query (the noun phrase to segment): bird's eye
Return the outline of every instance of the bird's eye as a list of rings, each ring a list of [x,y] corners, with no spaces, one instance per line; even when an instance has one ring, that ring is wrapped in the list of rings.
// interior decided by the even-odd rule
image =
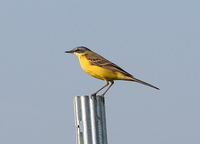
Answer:
[[[81,49],[77,49],[77,51],[75,52],[81,53],[82,50]]]
[[[76,53],[81,53],[81,50],[79,49],[74,49],[73,52]]]
[[[81,51],[79,49],[75,49],[74,52],[78,52],[77,53]]]

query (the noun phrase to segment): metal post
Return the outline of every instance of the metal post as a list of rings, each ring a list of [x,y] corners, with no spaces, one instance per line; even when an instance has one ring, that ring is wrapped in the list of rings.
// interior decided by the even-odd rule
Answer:
[[[76,144],[107,144],[107,138],[106,121],[105,108],[105,104],[102,100],[101,96],[96,96],[96,100],[92,99],[88,96],[76,96],[74,99],[74,110],[75,118],[76,138]]]

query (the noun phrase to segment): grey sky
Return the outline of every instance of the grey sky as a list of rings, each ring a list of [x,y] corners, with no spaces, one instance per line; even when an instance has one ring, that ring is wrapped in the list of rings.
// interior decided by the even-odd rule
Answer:
[[[200,2],[194,0],[188,1],[176,0],[160,1],[156,0],[146,1],[101,1],[97,2],[91,1],[43,1],[33,0],[29,1],[21,0],[15,1],[8,0],[0,2],[0,45],[1,49],[0,66],[1,71],[0,78],[0,144],[75,144],[75,136],[73,106],[73,97],[81,95],[89,95],[104,85],[103,81],[88,76],[80,67],[77,58],[73,55],[65,54],[64,51],[83,45],[98,53],[121,67],[135,77],[159,87],[161,91],[133,82],[117,81],[106,95],[106,100],[108,140],[112,144],[162,144],[200,144],[200,122],[200,79],[199,75],[200,67]]]

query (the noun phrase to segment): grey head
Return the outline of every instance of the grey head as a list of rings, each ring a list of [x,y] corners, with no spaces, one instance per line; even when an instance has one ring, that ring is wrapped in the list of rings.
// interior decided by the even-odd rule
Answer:
[[[78,54],[85,53],[87,51],[91,51],[91,50],[84,46],[79,46],[69,51],[65,51],[65,53],[80,53]]]

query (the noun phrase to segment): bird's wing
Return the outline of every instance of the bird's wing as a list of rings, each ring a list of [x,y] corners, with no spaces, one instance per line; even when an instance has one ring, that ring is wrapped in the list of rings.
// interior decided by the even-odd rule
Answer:
[[[159,90],[160,89],[150,84],[135,78],[130,74],[115,64],[111,62],[103,57],[95,53],[92,53],[92,56],[91,54],[87,54],[85,55],[87,59],[91,62],[92,65],[94,65],[107,69],[114,71],[119,72],[125,75],[126,76],[134,78],[132,80],[139,83],[155,88]]]
[[[91,62],[92,65],[94,65],[107,69],[114,71],[119,72],[125,75],[126,76],[128,76],[133,77],[133,76],[121,68],[115,64],[111,62],[103,57],[95,53],[91,54],[93,55],[87,54],[85,55],[87,59]]]

